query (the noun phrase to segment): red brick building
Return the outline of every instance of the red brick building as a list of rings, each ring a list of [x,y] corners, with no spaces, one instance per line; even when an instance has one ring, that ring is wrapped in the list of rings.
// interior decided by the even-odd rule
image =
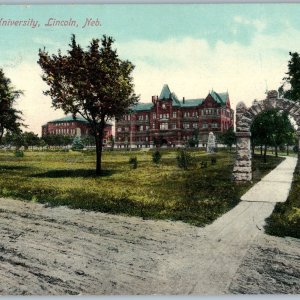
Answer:
[[[67,116],[62,118],[54,120],[48,122],[44,125],[42,127],[42,136],[48,135],[51,134],[60,135],[79,136],[84,137],[90,135],[90,131],[88,122],[83,118],[78,116],[74,120],[72,116]],[[112,134],[112,126],[111,124],[107,124],[105,129],[104,140],[104,145],[108,139]]]
[[[116,135],[115,143],[118,148],[129,147],[151,147],[155,144],[174,146],[180,146],[186,144],[188,140],[192,139],[199,140],[199,144],[206,144],[209,132],[214,132],[217,137],[229,128],[234,126],[234,112],[230,106],[230,101],[228,92],[224,93],[218,93],[212,90],[205,98],[187,99],[184,98],[180,101],[174,93],[170,91],[168,85],[164,85],[159,97],[157,96],[152,96],[152,103],[139,103],[130,109],[132,111],[121,119],[116,121]]]

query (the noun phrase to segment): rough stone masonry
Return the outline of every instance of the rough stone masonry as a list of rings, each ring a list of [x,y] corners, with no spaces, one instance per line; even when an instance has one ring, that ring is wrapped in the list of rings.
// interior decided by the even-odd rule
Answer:
[[[300,150],[300,103],[278,97],[278,92],[274,90],[269,91],[265,100],[258,101],[254,100],[251,107],[248,109],[244,102],[238,102],[236,109],[236,126],[237,148],[237,154],[232,175],[234,181],[239,182],[252,181],[252,167],[251,144],[251,135],[250,128],[253,121],[257,115],[263,111],[269,110],[275,108],[277,108],[288,113],[292,117],[294,118],[298,127],[297,133],[298,139],[298,146]]]

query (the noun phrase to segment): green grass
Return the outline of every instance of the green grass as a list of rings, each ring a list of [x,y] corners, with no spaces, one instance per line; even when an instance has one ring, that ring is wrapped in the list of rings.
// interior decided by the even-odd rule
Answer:
[[[265,229],[268,234],[280,236],[290,236],[300,238],[300,163],[299,160],[294,173],[293,183],[287,201],[283,203],[277,203],[273,212],[271,216],[266,220],[266,224]]]
[[[112,213],[140,216],[146,218],[180,220],[200,226],[211,222],[237,204],[241,196],[251,185],[250,183],[243,185],[236,185],[230,180],[235,156],[226,152],[220,152],[216,154],[217,161],[216,165],[211,165],[211,156],[202,151],[190,151],[193,158],[193,165],[186,170],[178,168],[176,158],[178,152],[174,150],[163,150],[160,164],[156,165],[152,161],[152,151],[146,152],[137,151],[131,152],[103,152],[103,176],[95,177],[95,154],[79,152],[25,152],[24,157],[15,157],[14,152],[0,152],[0,196],[9,197],[45,203],[51,206],[66,205],[70,207]],[[254,157],[254,183],[277,165],[281,158],[270,157],[267,164],[260,163],[260,158]],[[128,162],[130,157],[136,156],[138,161],[138,169],[133,169]],[[208,161],[207,168],[201,168],[201,161]]]

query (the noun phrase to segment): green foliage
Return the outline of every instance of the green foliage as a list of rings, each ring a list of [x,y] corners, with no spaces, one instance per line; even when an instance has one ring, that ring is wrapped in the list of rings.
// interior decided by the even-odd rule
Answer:
[[[134,157],[130,157],[129,159],[129,163],[133,169],[136,169],[138,164],[137,157],[136,156]]]
[[[177,163],[178,167],[183,169],[186,170],[187,170],[190,165],[191,165],[193,160],[191,154],[186,151],[187,150],[181,149],[177,155],[176,160],[177,158]]]
[[[289,196],[286,202],[282,203],[277,203],[273,212],[271,216],[266,220],[266,224],[265,229],[268,234],[280,236],[291,236],[296,238],[300,238],[300,184],[300,163],[299,160],[294,174],[294,178]]]
[[[75,151],[81,150],[85,147],[84,146],[80,137],[78,136],[76,136],[73,141],[72,146],[72,150]]]
[[[10,79],[6,77],[2,69],[0,67],[0,143],[5,133],[10,132],[20,133],[20,126],[23,125],[21,115],[22,115],[21,111],[14,109],[14,105],[17,99],[23,94],[21,90],[16,90],[12,87]]]
[[[211,164],[214,165],[217,163],[217,158],[215,157],[211,157]]]
[[[162,156],[160,152],[157,150],[152,154],[152,159],[153,163],[158,164],[159,164]]]
[[[282,85],[279,89],[279,94],[285,98],[295,101],[300,101],[300,57],[298,53],[296,52],[288,52],[291,57],[288,63],[288,69],[287,76],[283,78],[283,82],[284,81]]]
[[[232,128],[231,126],[229,129],[220,136],[220,139],[222,143],[229,147],[229,148],[231,152],[232,145],[236,143],[236,137],[233,126]]]
[[[14,151],[15,157],[22,158],[20,157],[24,157],[24,152],[20,150],[16,150],[15,153]]]
[[[62,109],[66,114],[70,113],[75,116],[80,115],[89,122],[89,125],[94,136],[96,145],[96,174],[101,175],[101,164],[104,132],[105,126],[107,121],[113,118],[118,118],[129,112],[129,107],[137,102],[138,98],[134,93],[134,86],[132,74],[134,67],[132,63],[127,60],[121,60],[113,46],[114,41],[112,37],[103,36],[101,40],[93,38],[86,52],[76,41],[74,34],[71,38],[70,48],[65,56],[59,50],[58,55],[51,55],[45,50],[39,50],[39,64],[43,71],[42,79],[51,87],[44,93],[52,98],[53,107]]]
[[[286,112],[281,112],[277,109],[273,109],[264,111],[257,116],[254,120],[251,126],[251,130],[252,146],[260,145],[265,147],[265,151],[264,156],[266,156],[266,148],[269,146],[274,146],[276,157],[277,155],[277,149],[280,145],[285,144],[291,145],[294,140],[295,130],[292,125],[290,121]]]

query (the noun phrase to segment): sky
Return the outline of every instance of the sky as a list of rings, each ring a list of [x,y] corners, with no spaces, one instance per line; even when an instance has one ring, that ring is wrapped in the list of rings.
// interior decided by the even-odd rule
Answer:
[[[53,109],[50,98],[42,94],[49,87],[41,80],[42,71],[37,62],[39,48],[45,48],[50,53],[56,54],[59,48],[65,54],[70,42],[71,34],[75,34],[78,43],[85,49],[93,38],[100,38],[105,34],[113,37],[120,58],[129,60],[136,66],[133,74],[136,92],[140,97],[140,102],[151,102],[151,95],[159,95],[163,85],[167,83],[172,91],[180,98],[205,98],[211,89],[220,92],[229,92],[232,108],[239,102],[244,101],[249,107],[254,99],[260,100],[264,99],[266,90],[278,89],[286,72],[290,52],[300,51],[300,4],[295,3],[272,4],[166,4],[78,5],[0,5],[0,66],[15,88],[23,90],[24,94],[17,102],[18,109],[22,110],[25,122],[29,127],[25,130],[41,134],[41,125],[53,119],[64,116],[63,111]],[[73,19],[77,26],[45,26],[49,19],[61,21]],[[4,25],[8,21],[28,21],[28,26]],[[92,19],[98,26],[84,26],[86,19]],[[30,25],[34,22],[39,22],[36,27]]]

